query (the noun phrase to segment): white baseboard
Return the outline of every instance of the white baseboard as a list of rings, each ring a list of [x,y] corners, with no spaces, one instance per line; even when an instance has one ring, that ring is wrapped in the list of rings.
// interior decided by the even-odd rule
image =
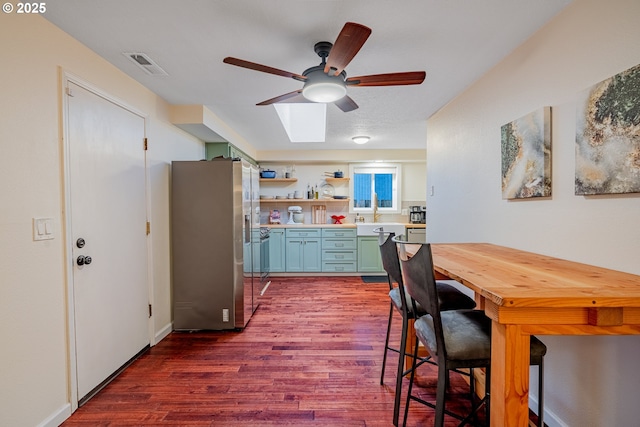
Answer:
[[[70,402],[61,407],[40,423],[39,422],[38,427],[57,427],[61,425],[65,420],[71,416],[72,412]],[[154,341],[153,345],[158,343],[172,332],[173,328],[171,322],[159,331],[154,335]]]
[[[561,420],[558,416],[547,408],[544,408],[544,418],[543,420],[545,425],[549,427],[569,427],[569,425]],[[537,398],[530,395],[529,398],[529,407],[533,409],[538,409],[538,403]]]
[[[172,323],[169,323],[159,331],[155,334],[153,346],[154,345],[158,343],[172,332],[173,328]]]
[[[52,414],[38,425],[38,427],[57,427],[61,425],[65,420],[71,416],[71,405],[68,403],[61,407]]]

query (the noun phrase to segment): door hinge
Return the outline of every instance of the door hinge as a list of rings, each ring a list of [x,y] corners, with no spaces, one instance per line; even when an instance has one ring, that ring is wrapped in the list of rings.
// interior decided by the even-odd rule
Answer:
[[[146,223],[146,235],[149,235],[151,231],[150,224],[150,223],[148,220]]]
[[[148,304],[149,314],[149,318],[153,317],[152,316],[152,304]]]
[[[148,149],[148,140],[145,136],[144,141],[144,150],[147,151]]]
[[[74,96],[70,87],[68,85],[66,88],[66,92],[67,96],[72,97]]]

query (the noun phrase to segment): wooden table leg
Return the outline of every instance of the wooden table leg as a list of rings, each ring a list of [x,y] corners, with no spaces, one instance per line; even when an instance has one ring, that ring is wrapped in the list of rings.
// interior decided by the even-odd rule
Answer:
[[[405,368],[405,371],[409,370],[412,366],[412,359],[411,355],[413,355],[414,348],[417,338],[415,332],[414,324],[415,320],[413,319],[408,319],[407,338],[405,346],[405,360],[404,364]]]
[[[409,319],[408,324],[407,339],[405,347],[405,362],[404,366],[406,372],[412,367],[413,359],[411,356],[413,353],[417,339],[414,326],[415,320],[413,319]],[[428,350],[420,343],[418,350],[418,357],[422,358],[426,358],[429,354]],[[406,375],[407,379],[409,374]]]
[[[530,351],[529,347],[530,336],[522,332],[521,327],[516,325],[505,325],[492,321],[492,343],[491,380],[490,388],[491,396],[491,427],[527,427],[529,418],[528,403],[529,371]]]

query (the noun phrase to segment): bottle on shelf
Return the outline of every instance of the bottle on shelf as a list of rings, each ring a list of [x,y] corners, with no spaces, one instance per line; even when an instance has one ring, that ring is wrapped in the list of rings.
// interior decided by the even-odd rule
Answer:
[[[311,187],[309,183],[308,182],[307,191],[307,199],[313,199],[313,195]]]
[[[319,197],[319,195],[317,183],[315,186],[315,197],[313,198],[318,199]]]

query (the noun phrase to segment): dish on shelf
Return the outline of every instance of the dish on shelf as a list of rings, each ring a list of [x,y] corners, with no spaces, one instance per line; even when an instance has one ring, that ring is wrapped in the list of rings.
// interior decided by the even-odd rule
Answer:
[[[342,200],[347,199],[347,196],[338,196],[334,195],[333,197],[334,199],[338,199]]]
[[[335,189],[333,185],[329,184],[323,184],[321,188],[321,193],[320,193],[323,198],[333,198],[335,191]]]
[[[266,196],[260,195],[260,199],[263,200],[273,200],[274,198],[274,196]]]
[[[275,198],[279,200],[287,199],[287,197],[285,196],[276,196]]]

